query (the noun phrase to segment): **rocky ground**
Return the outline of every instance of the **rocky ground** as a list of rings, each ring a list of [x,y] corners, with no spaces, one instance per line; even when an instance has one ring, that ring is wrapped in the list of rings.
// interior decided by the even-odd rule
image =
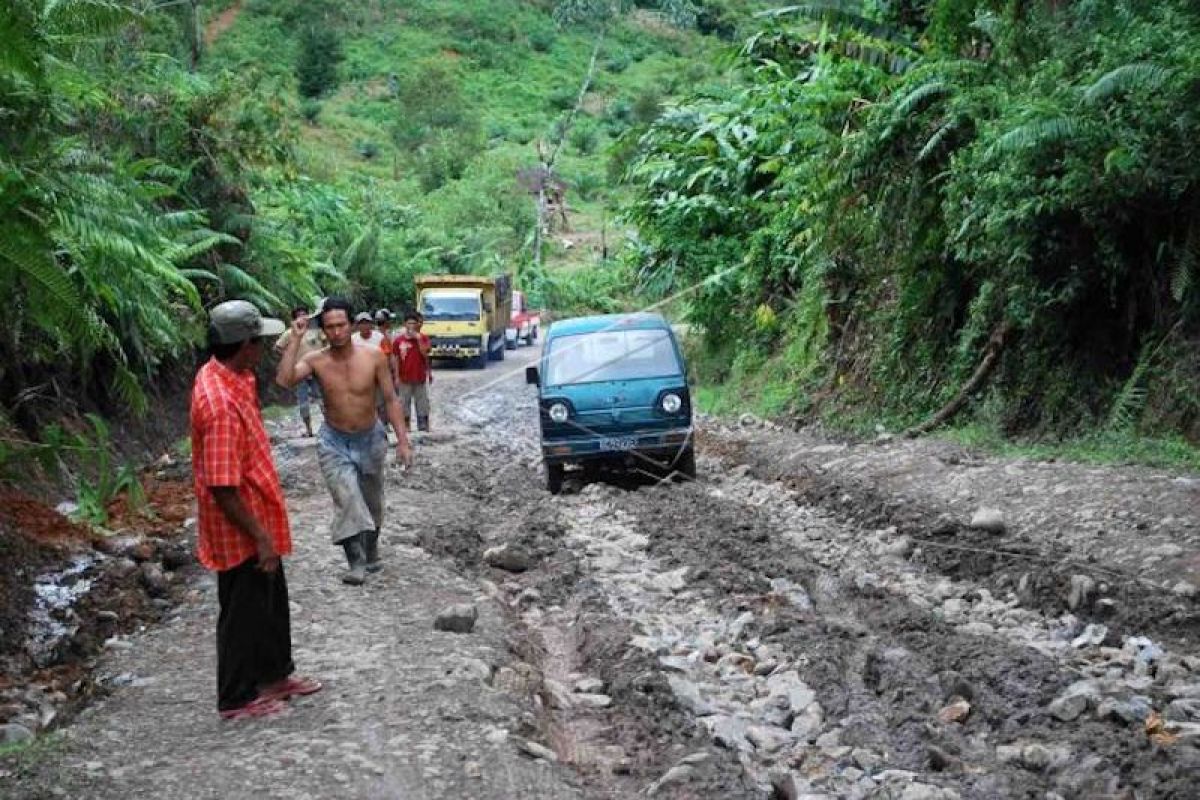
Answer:
[[[5,797],[259,797],[903,798],[1191,798],[1200,765],[1200,645],[1197,641],[1198,479],[1154,470],[1018,462],[986,458],[934,441],[836,442],[759,422],[704,420],[699,480],[687,483],[574,484],[555,498],[541,486],[533,395],[520,376],[531,350],[483,372],[437,372],[437,432],[419,439],[417,466],[389,478],[388,568],[362,590],[337,583],[338,557],[325,538],[328,506],[310,447],[292,420],[275,425],[277,456],[291,505],[297,551],[288,564],[298,665],[327,684],[274,721],[218,722],[213,695],[214,586],[203,574],[171,578],[164,623],[111,637],[90,679],[102,696],[66,725],[1,758]],[[9,723],[39,729],[26,710]]]

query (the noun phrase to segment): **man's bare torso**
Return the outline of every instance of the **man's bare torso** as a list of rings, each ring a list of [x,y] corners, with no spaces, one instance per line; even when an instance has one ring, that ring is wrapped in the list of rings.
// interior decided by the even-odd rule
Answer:
[[[376,393],[380,388],[378,378],[381,369],[386,371],[386,355],[376,348],[356,347],[348,343],[341,348],[330,347],[305,357],[320,383],[325,403],[324,414],[329,425],[342,432],[355,433],[371,429],[377,424]]]

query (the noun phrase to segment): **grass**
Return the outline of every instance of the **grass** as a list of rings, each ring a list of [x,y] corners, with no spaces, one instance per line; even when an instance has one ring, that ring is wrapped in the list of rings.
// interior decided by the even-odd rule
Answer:
[[[291,405],[285,405],[274,404],[263,407],[261,412],[263,419],[270,421],[277,421],[285,419],[294,413],[295,407]]]
[[[999,457],[1040,461],[1059,461],[1110,466],[1135,465],[1179,471],[1200,473],[1200,448],[1181,437],[1145,436],[1132,433],[1097,432],[1059,440],[1024,440],[1008,438],[992,427],[980,422],[965,422],[933,432],[931,438],[949,441]],[[767,418],[790,414],[797,389],[780,380],[768,378],[757,383],[753,391],[744,382],[702,383],[693,391],[697,411],[720,416],[735,416],[747,412]],[[893,418],[825,414],[821,422],[832,430],[860,436],[873,436],[877,424],[894,433],[908,426]]]
[[[24,742],[0,745],[0,764],[4,764],[12,773],[19,775],[27,771],[38,762],[52,755],[63,746],[63,736],[58,732],[53,732],[48,734],[38,735]]]
[[[1018,458],[1042,461],[1053,460],[1105,465],[1139,465],[1200,473],[1200,448],[1179,437],[1140,436],[1136,434],[1099,432],[1059,441],[1046,442],[1011,440],[983,425],[970,423],[936,432],[937,437],[1008,458]]]

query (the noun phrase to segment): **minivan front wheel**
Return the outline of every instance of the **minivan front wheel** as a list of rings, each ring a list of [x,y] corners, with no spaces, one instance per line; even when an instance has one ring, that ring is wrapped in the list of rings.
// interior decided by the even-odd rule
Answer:
[[[559,494],[563,486],[565,470],[563,464],[548,464],[545,465],[546,472],[547,488],[551,494]]]

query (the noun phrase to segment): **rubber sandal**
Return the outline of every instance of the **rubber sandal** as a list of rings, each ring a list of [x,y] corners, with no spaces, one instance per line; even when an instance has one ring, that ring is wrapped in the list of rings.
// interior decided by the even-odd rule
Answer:
[[[281,712],[287,709],[287,705],[275,698],[260,696],[240,707],[220,711],[220,717],[224,720],[231,720],[267,717]]]
[[[272,689],[263,692],[262,697],[274,700],[285,700],[293,696],[304,696],[314,694],[323,688],[322,684],[315,679],[307,677],[289,677],[283,683]]]

